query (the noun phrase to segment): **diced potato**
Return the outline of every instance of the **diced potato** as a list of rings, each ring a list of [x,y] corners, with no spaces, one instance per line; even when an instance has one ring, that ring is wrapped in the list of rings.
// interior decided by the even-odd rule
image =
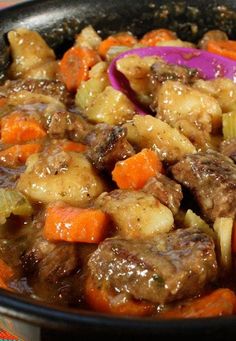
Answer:
[[[8,35],[8,39],[10,44],[10,48],[13,61],[10,70],[11,77],[16,78],[24,78],[28,71],[32,72],[32,70],[50,62],[55,61],[55,55],[53,50],[49,47],[41,36],[37,32],[31,31],[25,28],[19,28],[9,32]]]
[[[45,156],[42,154],[35,154],[28,158],[26,171],[21,175],[16,188],[32,200],[36,202],[41,202],[45,204],[56,201],[62,201],[70,205],[82,207],[86,206],[90,201],[102,193],[106,188],[104,183],[100,177],[95,172],[91,164],[82,153],[68,152],[62,155],[60,154]],[[61,166],[57,168],[57,163]]]
[[[142,58],[136,55],[130,55],[117,61],[116,65],[118,70],[127,78],[131,87],[137,94],[140,101],[145,104],[151,104],[151,97],[150,97],[152,89],[152,85],[150,79],[150,69],[153,64],[160,58],[156,57],[146,57]]]
[[[179,47],[183,47],[194,48],[195,46],[194,44],[187,41],[183,41],[179,39],[177,39],[173,40],[161,41],[156,44],[156,46],[162,46]]]
[[[107,62],[102,61],[97,63],[91,68],[91,70],[89,72],[89,78],[102,79],[102,80],[104,79],[108,81],[109,83],[107,70],[109,65]]]
[[[109,214],[118,230],[118,234],[126,238],[140,238],[152,235],[156,233],[170,231],[173,225],[174,221],[172,213],[170,209],[163,205],[155,198],[151,195],[140,191],[122,190],[116,190],[110,193],[103,194],[97,199],[96,204],[103,210]]]
[[[187,228],[198,228],[202,230],[205,233],[209,235],[214,239],[216,238],[216,236],[214,230],[211,228],[209,226],[201,217],[196,214],[190,209],[188,209],[185,215],[184,220],[184,226]]]
[[[221,217],[216,219],[213,227],[215,231],[217,236],[218,246],[220,254],[221,263],[222,267],[228,270],[231,268],[232,260],[231,246],[232,236],[233,224],[233,220],[234,219],[230,218]]]
[[[187,154],[195,153],[196,149],[190,141],[176,129],[171,127],[171,126],[157,118],[155,118],[149,115],[142,116],[140,115],[135,115],[132,122],[128,123],[125,125],[128,131],[128,139],[131,143],[140,147],[141,148],[152,148],[156,150],[162,160],[164,160],[170,163],[176,162],[182,158]]]
[[[214,97],[216,98],[221,108],[223,113],[232,111],[236,110],[236,85],[232,80],[225,78],[217,78],[213,80],[203,81],[205,80],[198,80],[194,83],[193,87],[199,90],[204,93]]]
[[[98,95],[102,93],[106,87],[108,82],[104,79],[91,78],[92,79],[82,82],[80,86],[77,91],[75,101],[76,104],[80,110],[87,110],[93,103],[96,99]]]
[[[105,123],[113,125],[120,124],[128,120],[132,119],[135,113],[135,109],[133,103],[121,92],[116,90],[109,86],[108,85],[103,92],[99,94],[88,108],[87,107],[86,114],[87,118],[92,122],[99,123]]]
[[[93,49],[97,49],[102,40],[101,38],[90,24],[89,26],[85,27],[77,36],[75,42],[75,46],[78,46]]]
[[[107,52],[106,55],[106,59],[109,63],[110,62],[116,57],[120,54],[131,49],[131,48],[127,46],[123,46],[119,45],[117,46],[111,46]]]
[[[24,78],[31,79],[36,79],[41,80],[43,79],[50,80],[54,81],[55,79],[59,79],[59,66],[57,61],[50,61],[50,62],[42,64],[33,68],[24,74]]]
[[[234,111],[232,112],[223,114],[223,133],[224,139],[228,139],[235,138],[236,136],[236,111]]]
[[[222,113],[221,108],[217,100],[213,97],[189,86],[177,81],[166,81],[157,92],[155,99],[157,106],[158,117],[174,127],[179,120],[186,119],[195,124],[201,130],[208,132],[208,133],[216,131],[221,127],[222,117]]]

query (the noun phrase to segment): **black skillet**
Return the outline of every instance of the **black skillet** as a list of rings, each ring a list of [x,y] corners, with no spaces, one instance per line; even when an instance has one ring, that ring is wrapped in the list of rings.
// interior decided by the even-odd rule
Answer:
[[[231,38],[236,38],[236,11],[236,0],[220,0],[216,1],[201,0],[177,1],[156,0],[39,0],[28,2],[0,12],[0,80],[4,79],[6,68],[9,62],[6,34],[12,28],[23,26],[39,31],[56,51],[59,57],[72,43],[75,33],[88,24],[93,25],[104,36],[119,31],[129,30],[139,36],[153,28],[162,27],[167,27],[176,31],[181,39],[197,41],[206,30],[217,28],[226,31]],[[0,290],[0,326],[17,333],[21,337],[28,341],[47,340],[89,340],[89,337],[115,340],[122,339],[137,340],[167,338],[172,337],[179,340],[201,338],[211,340],[234,339],[236,335],[236,316],[230,317],[191,320],[161,321],[149,319],[118,318],[81,310],[74,311],[45,305],[29,299],[20,298],[13,294]]]

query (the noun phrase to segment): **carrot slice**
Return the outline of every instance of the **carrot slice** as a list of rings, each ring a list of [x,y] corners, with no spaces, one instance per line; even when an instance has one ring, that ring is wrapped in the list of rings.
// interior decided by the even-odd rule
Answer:
[[[83,152],[87,149],[87,146],[81,143],[77,143],[72,141],[67,141],[63,144],[62,148],[64,151],[68,151]]]
[[[222,40],[220,41],[209,41],[207,45],[207,50],[210,52],[226,57],[231,59],[236,60],[236,41],[226,40],[227,41]]]
[[[85,298],[88,305],[94,310],[100,312],[118,315],[137,316],[146,316],[151,315],[154,311],[154,305],[148,302],[142,301],[137,301],[130,299],[126,299],[119,302],[115,299],[116,295],[113,294],[104,288],[97,288],[93,281],[91,277],[88,277],[86,281],[85,288]]]
[[[98,52],[101,57],[105,58],[108,51],[112,46],[125,46],[130,47],[134,46],[137,42],[136,38],[127,32],[123,32],[115,35],[110,36],[101,42],[98,48]]]
[[[6,289],[10,290],[9,289],[7,284],[10,279],[13,275],[13,271],[4,261],[0,259],[0,288]]]
[[[193,318],[210,317],[226,315],[231,315],[235,312],[236,302],[236,297],[233,291],[229,289],[225,288],[221,288],[214,291],[210,294],[206,296],[196,299],[187,305],[171,310],[159,314],[160,318],[169,318],[167,319],[176,318]]]
[[[3,97],[1,98],[0,99],[0,107],[4,106],[7,102],[7,98]]]
[[[58,241],[62,240],[71,242],[98,243],[104,239],[107,233],[108,229],[108,224],[109,220],[107,215],[99,209],[84,209],[68,206],[61,206],[54,204],[53,206],[49,206],[46,211],[46,218],[44,228],[44,234],[45,238],[49,240]]]
[[[177,38],[175,33],[169,30],[165,29],[155,29],[157,30],[153,30],[145,34],[140,41],[140,43],[146,46],[156,46],[156,44],[163,41],[176,40]]]
[[[37,153],[41,150],[41,146],[42,145],[34,143],[36,144],[16,145],[8,148],[4,150],[0,151],[0,161],[7,164],[12,166],[20,164],[24,164],[29,156],[35,153]]]
[[[123,161],[117,162],[113,171],[112,172],[112,179],[116,182],[118,187],[122,189],[138,189],[142,188],[150,177],[155,176],[159,172],[161,172],[162,168],[162,164],[155,152],[149,149],[143,149],[142,151],[127,159]]]
[[[89,69],[99,61],[97,53],[91,49],[79,47],[72,47],[65,53],[60,63],[60,72],[63,80],[66,85],[68,90],[72,92],[75,92],[79,86],[81,82],[87,79],[89,74]]]
[[[39,122],[32,118],[24,115],[18,112],[15,112],[2,118],[1,123],[1,136],[2,142],[6,144],[10,144],[21,143],[36,139],[43,138],[46,134],[46,133],[41,126]]]

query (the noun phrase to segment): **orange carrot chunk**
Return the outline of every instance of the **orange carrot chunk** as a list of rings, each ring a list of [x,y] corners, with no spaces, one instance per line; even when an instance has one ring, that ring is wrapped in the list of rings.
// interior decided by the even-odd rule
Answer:
[[[115,299],[113,299],[117,296],[113,294],[104,288],[97,288],[93,281],[91,277],[88,277],[86,281],[85,288],[85,298],[88,305],[94,310],[100,312],[118,315],[135,316],[146,316],[151,315],[154,311],[154,305],[148,302],[142,301],[138,301],[130,299],[124,298],[119,302]]]
[[[84,209],[68,206],[60,206],[56,204],[48,207],[46,211],[46,218],[44,228],[44,235],[46,239],[56,241],[60,241],[92,243],[98,243],[102,241],[105,237],[107,233],[108,224],[109,220],[107,215],[99,209]]]
[[[0,259],[0,288],[7,289],[9,290],[8,283],[8,282],[13,275],[13,271],[4,261]]]
[[[79,86],[81,82],[88,79],[89,69],[99,61],[97,53],[91,49],[79,47],[72,47],[65,53],[60,63],[60,72],[63,80],[66,85],[67,89],[72,92],[75,92]]]
[[[179,308],[175,308],[175,309],[164,312],[159,315],[162,318],[169,318],[167,319],[176,318],[193,318],[210,317],[226,315],[231,315],[235,312],[236,302],[236,297],[233,291],[229,289],[225,288],[221,288],[214,291],[208,295],[194,300],[190,303],[186,305]]]
[[[1,138],[2,142],[6,144],[10,144],[21,143],[36,139],[43,138],[46,134],[46,133],[41,126],[39,122],[29,116],[25,116],[18,112],[15,112],[2,118],[1,123]]]
[[[140,43],[146,46],[156,46],[156,44],[160,42],[172,40],[176,40],[177,38],[175,33],[169,30],[165,29],[155,29],[157,30],[153,30],[145,34],[140,41]]]
[[[162,170],[162,165],[160,160],[155,152],[149,149],[143,149],[142,151],[127,159],[123,161],[117,162],[113,171],[112,172],[112,177],[115,182],[119,188],[124,189],[141,189],[145,184],[149,178],[155,175]]]
[[[87,149],[87,146],[81,143],[77,143],[72,141],[67,141],[63,144],[62,148],[64,151],[68,151],[83,152]]]
[[[1,98],[0,99],[0,107],[3,107],[7,102],[7,98],[3,97]]]
[[[130,47],[134,46],[137,42],[136,38],[127,32],[123,32],[118,34],[110,36],[101,42],[98,49],[98,52],[101,57],[105,58],[108,51],[112,46],[125,46]]]
[[[226,40],[221,40],[219,41],[209,41],[207,45],[207,49],[208,51],[231,59],[236,60],[236,41]]]
[[[41,145],[36,143],[34,144],[16,145],[8,148],[4,150],[0,151],[0,161],[7,164],[12,166],[20,164],[24,164],[29,156],[35,153],[38,153],[41,149]]]

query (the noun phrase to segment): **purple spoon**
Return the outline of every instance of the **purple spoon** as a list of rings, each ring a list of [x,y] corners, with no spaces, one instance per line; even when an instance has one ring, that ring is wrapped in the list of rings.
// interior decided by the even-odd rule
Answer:
[[[109,79],[113,88],[122,92],[125,93],[134,104],[137,111],[141,114],[145,114],[147,113],[140,103],[138,103],[134,92],[131,88],[128,81],[122,73],[117,70],[116,65],[117,61],[129,55],[137,55],[141,57],[150,56],[159,56],[168,63],[172,64],[181,65],[196,69],[199,71],[203,78],[207,80],[222,77],[228,78],[232,80],[236,83],[236,61],[202,50],[192,48],[170,47],[149,47],[145,48],[139,48],[127,51],[121,54],[112,61],[108,70]]]

